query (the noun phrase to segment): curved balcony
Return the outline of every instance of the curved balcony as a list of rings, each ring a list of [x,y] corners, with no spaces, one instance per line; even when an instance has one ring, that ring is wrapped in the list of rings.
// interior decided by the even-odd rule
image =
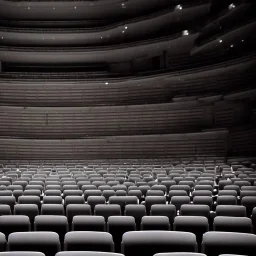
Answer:
[[[256,22],[255,20],[251,22],[236,29],[232,30],[217,37],[216,37],[209,42],[204,44],[204,45],[196,47],[193,48],[191,52],[192,55],[206,55],[210,54],[214,52],[223,52],[228,50],[233,51],[239,51],[244,48],[249,47],[255,50],[255,44],[256,38],[255,34],[256,26]]]
[[[12,20],[32,20],[37,21],[44,20],[42,21],[81,20],[121,20],[133,17],[137,17],[143,14],[166,8],[173,5],[179,4],[182,2],[188,2],[185,0],[137,0],[122,1],[118,0],[104,1],[93,1],[95,2],[87,1],[18,1],[20,2],[1,0],[0,3],[0,13],[1,19]]]
[[[0,128],[0,133],[2,136],[26,138],[40,138],[53,139],[72,138],[70,139],[103,136],[114,136],[142,134],[160,134],[177,132],[198,131],[198,127],[208,127],[211,125],[212,113],[212,108],[210,105],[200,104],[196,102],[186,102],[159,104],[133,105],[127,106],[116,106],[68,108],[48,108],[40,107],[42,108],[0,107],[0,122],[6,124]]]
[[[59,29],[49,28],[45,29],[31,28],[22,28],[0,27],[0,44],[3,45],[16,46],[20,45],[27,46],[71,46],[69,45],[77,46],[81,45],[86,46],[99,46],[131,42],[148,39],[168,34],[174,34],[183,30],[189,30],[192,25],[203,19],[205,19],[209,11],[209,4],[200,5],[184,8],[179,11],[173,11],[173,9],[162,11],[153,15],[141,17],[136,19],[129,20],[109,26],[90,29]]]
[[[151,58],[162,55],[165,50],[176,54],[187,52],[191,49],[198,34],[193,34],[185,37],[179,37],[179,35],[169,37],[165,37],[136,43],[124,44],[118,47],[109,47],[91,48],[65,47],[61,48],[55,47],[40,47],[29,48],[23,47],[8,47],[0,46],[0,61],[3,62],[13,63],[46,64],[54,64],[59,63],[63,64],[76,63],[111,63],[126,62],[141,58]]]
[[[248,106],[244,103],[229,103],[222,101],[214,103],[208,102],[200,103],[196,101],[190,101],[161,104],[153,104],[122,106],[86,107],[76,107],[50,108],[42,107],[38,108],[32,107],[27,108],[19,107],[0,107],[0,122],[5,125],[0,128],[0,135],[6,137],[11,137],[33,139],[73,139],[104,136],[115,136],[138,135],[178,133],[199,131],[203,129],[215,127],[226,128],[235,125],[243,123],[246,113],[248,113]]]
[[[255,6],[251,3],[241,3],[241,4],[237,6],[233,9],[222,15],[217,19],[204,26],[201,30],[199,37],[197,40],[198,44],[201,45],[210,41],[212,37],[216,37],[224,34],[239,27],[240,27],[244,24],[249,23],[250,19],[251,21],[255,15]]]
[[[205,156],[226,156],[228,131],[224,130],[219,131],[183,134],[161,135],[127,136],[114,136],[97,139],[60,140],[38,140],[26,139],[0,138],[0,151],[1,159],[31,159],[45,159],[63,159],[67,160],[70,159],[74,160],[79,159],[99,159],[99,155],[103,159],[132,158],[136,159],[143,158],[179,157],[195,157],[196,155]]]
[[[98,79],[90,80],[68,75],[59,77],[58,79],[48,75],[44,77],[36,76],[31,74],[25,75],[13,74],[9,76],[6,74],[0,74],[0,85],[1,89],[0,98],[0,105],[27,106],[86,106],[117,105],[155,103],[168,102],[176,95],[199,96],[203,94],[227,94],[233,91],[249,88],[253,89],[255,86],[254,82],[256,78],[256,65],[255,54],[250,57],[238,59],[234,61],[225,62],[198,69],[187,70],[183,72],[177,72],[161,74],[150,76]]]

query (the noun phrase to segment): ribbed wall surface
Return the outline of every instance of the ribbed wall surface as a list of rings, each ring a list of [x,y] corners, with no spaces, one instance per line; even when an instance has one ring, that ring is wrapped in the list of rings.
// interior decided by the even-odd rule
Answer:
[[[211,117],[211,106],[205,106],[196,102],[180,103],[160,104],[144,105],[122,106],[110,107],[106,106],[102,107],[82,108],[30,108],[8,107],[0,107],[0,122],[5,125],[0,127],[0,134],[4,136],[32,138],[79,138],[89,136],[111,136],[142,134],[181,132],[179,131],[195,130],[203,125],[208,125],[207,118]]]
[[[229,149],[231,154],[233,155],[240,156],[248,155],[254,156],[256,151],[256,129],[255,125],[250,125],[252,126],[243,126],[236,128],[230,130],[229,143]]]
[[[160,75],[157,77],[125,79],[118,81],[107,79],[100,82],[96,81],[69,81],[65,80],[61,81],[40,81],[31,79],[22,81],[11,79],[0,79],[1,92],[0,95],[0,105],[27,106],[84,106],[107,105],[117,105],[143,103],[153,103],[169,101],[172,96],[179,94],[199,95],[202,93],[213,93],[217,94],[234,90],[244,85],[246,79],[246,86],[253,86],[256,78],[256,61],[252,60],[245,61],[245,64],[241,59],[241,63],[234,65],[226,65],[223,67],[213,67],[206,71],[198,70],[179,75],[179,73],[167,75]]]
[[[61,140],[37,140],[15,139],[1,139],[0,148],[0,154],[3,159],[64,159],[64,160],[71,159],[124,158],[151,158],[166,157],[170,156],[175,157],[182,157],[199,155],[204,156],[224,156],[227,148],[227,131],[217,131],[215,132],[196,133],[192,134],[153,135],[117,137],[115,136],[98,139]]]

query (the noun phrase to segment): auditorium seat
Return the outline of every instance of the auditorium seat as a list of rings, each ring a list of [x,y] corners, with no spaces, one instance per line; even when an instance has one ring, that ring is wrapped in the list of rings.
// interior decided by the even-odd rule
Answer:
[[[108,218],[107,227],[107,231],[112,235],[115,246],[115,250],[116,252],[120,252],[121,251],[121,247],[122,237],[124,233],[131,231],[135,231],[136,229],[136,225],[134,217],[128,216],[111,216]]]
[[[84,204],[85,202],[85,201],[83,196],[79,196],[70,195],[66,196],[64,201],[65,207],[70,204]]]
[[[68,219],[69,225],[71,225],[72,221],[74,216],[81,215],[91,215],[92,213],[90,205],[82,204],[68,204],[66,208],[66,215]]]
[[[72,226],[72,231],[99,231],[104,232],[106,229],[106,225],[105,220],[103,216],[91,216],[87,215],[89,216],[75,216],[73,217]]]
[[[3,196],[12,196],[12,191],[8,190],[0,190],[0,197]]]
[[[190,186],[186,185],[172,185],[169,190],[169,191],[176,190],[182,190],[187,192],[187,196],[189,196],[191,190]]]
[[[150,215],[151,207],[152,205],[157,204],[166,204],[166,197],[162,196],[147,196],[145,199],[145,203],[146,211],[147,215]]]
[[[164,196],[165,195],[163,191],[161,190],[148,190],[146,194],[146,197],[151,196]]]
[[[65,215],[64,206],[61,204],[43,204],[41,208],[41,215]]]
[[[153,256],[208,256],[206,255],[201,253],[197,253],[181,252],[176,252],[172,253],[158,253]]]
[[[246,197],[243,197],[241,201],[241,205],[245,206],[246,207],[247,215],[249,218],[251,215],[254,207],[256,207],[256,197],[248,196],[244,196]]]
[[[89,196],[101,196],[102,194],[103,193],[99,190],[95,190],[97,189],[93,190],[89,189],[91,190],[85,190],[84,193],[84,198],[87,203],[87,201]]]
[[[106,222],[110,216],[121,216],[121,209],[120,205],[114,204],[108,205],[102,204],[98,204],[97,206],[96,204],[94,211],[94,215],[98,216],[102,216],[104,217]]]
[[[212,231],[205,233],[203,236],[202,249],[202,253],[204,253],[208,256],[218,256],[221,254],[235,254],[251,256],[255,256],[256,244],[256,235],[250,234],[230,232],[223,232]]]
[[[126,216],[130,216],[134,217],[136,225],[136,230],[140,230],[140,226],[142,217],[145,216],[146,216],[146,207],[143,205],[126,205],[125,208],[124,215]],[[152,207],[151,208],[152,210]]]
[[[134,196],[111,196],[109,199],[109,205],[114,204],[119,205],[121,209],[121,212],[123,215],[125,208],[126,205],[135,204],[135,205],[138,204],[138,198]]]
[[[173,196],[170,201],[170,203],[174,205],[175,206],[177,211],[180,211],[181,206],[184,204],[190,204],[190,197],[188,196]]]
[[[17,202],[19,197],[23,195],[24,191],[23,193],[23,190],[13,190],[13,195],[15,198],[16,202]]]
[[[87,198],[87,202],[89,206],[90,204],[92,212],[94,212],[94,209],[96,205],[101,204],[106,204],[106,201],[104,196],[90,196]]]
[[[132,231],[124,234],[122,240],[122,253],[126,256],[133,256],[138,254],[138,251],[140,256],[152,256],[157,253],[164,252],[197,252],[197,247],[196,238],[194,234],[186,232],[168,231]]]
[[[216,208],[216,216],[222,216],[239,217],[246,217],[246,208],[244,206],[236,205],[218,205]]]
[[[44,196],[43,199],[43,204],[62,204],[62,197],[60,196]]]
[[[228,190],[224,189],[226,190],[221,190],[218,192],[218,196],[226,196],[227,195],[237,197],[238,196],[238,192],[235,190]]]
[[[114,252],[114,244],[113,240],[112,235],[106,232],[83,231],[77,231],[75,232],[69,232],[65,235],[64,250],[67,251],[95,251],[110,252]]]
[[[7,215],[5,216],[0,216],[0,229],[3,234],[5,234],[6,238],[8,238],[9,234],[16,232],[24,232],[31,231],[31,226],[30,221],[28,216],[20,215]]]
[[[170,229],[170,225],[169,218],[165,216],[143,216],[141,220],[141,230],[164,230],[169,231]]]
[[[183,204],[180,209],[180,215],[185,216],[202,216],[207,218],[208,220],[210,216],[210,207],[208,205],[192,204]]]
[[[45,254],[40,252],[23,251],[22,251],[18,251],[14,252],[2,252],[1,251],[0,256],[45,256]]]
[[[117,253],[104,252],[82,251],[64,251],[56,254],[55,256],[124,256],[123,254]],[[34,256],[32,255],[27,255],[30,256]],[[22,255],[20,256],[24,256],[26,255]],[[9,255],[7,255],[5,256],[9,256]],[[17,256],[15,255],[14,255],[13,256]],[[4,256],[6,255],[2,255]],[[35,256],[37,256],[36,254]],[[39,254],[38,256],[40,256]],[[10,255],[11,256],[13,255]]]
[[[16,202],[16,200],[14,196],[0,196],[0,205],[9,205],[11,210],[11,212],[13,212],[14,206]]]
[[[68,223],[67,218],[66,216],[46,215],[40,215],[35,217],[34,226],[34,230],[37,231],[50,231],[54,232],[58,234],[60,239],[60,242],[63,243],[65,234],[69,231]]]
[[[176,215],[176,207],[174,205],[170,204],[155,204],[157,205],[152,205],[151,208],[150,215],[153,216],[165,216],[169,218],[170,228],[171,230],[173,223],[174,219]]]
[[[33,228],[35,216],[39,215],[39,210],[37,205],[35,204],[16,204],[14,207],[14,215],[23,215],[28,216],[31,224],[32,229]]]
[[[198,247],[200,247],[202,241],[202,237],[205,232],[209,231],[209,227],[208,220],[206,217],[202,216],[176,216],[174,220],[174,222],[173,227],[174,231],[179,231],[190,232],[196,235],[196,236]]]
[[[41,195],[41,191],[39,190],[25,190],[23,193],[24,196],[36,196],[40,197]]]
[[[63,199],[67,198],[65,197],[68,196],[83,196],[83,192],[80,190],[66,190],[64,191],[63,192]]]
[[[30,252],[36,251],[41,252],[45,254],[45,256],[55,256],[55,254],[61,250],[61,247],[58,234],[53,232],[17,232],[9,235],[8,242],[8,251],[32,251]]]
[[[142,198],[142,193],[138,187],[138,190],[132,190],[128,191],[127,195],[130,196],[136,196],[139,201],[140,202]]]
[[[40,210],[41,208],[41,204],[40,197],[36,196],[20,196],[18,199],[18,204],[35,204],[37,205]]]
[[[207,205],[211,208],[209,209],[212,210],[213,202],[213,201],[212,197],[208,196],[195,196],[193,199],[193,204],[198,205],[196,204],[203,205]]]
[[[244,217],[238,217],[222,216],[218,216],[214,218],[213,226],[213,230],[216,231],[234,232],[245,233],[251,233],[253,232],[253,228],[251,219]]]
[[[6,204],[7,205],[4,204],[2,205],[0,205],[0,216],[5,215],[11,215],[12,214],[11,211],[11,207],[10,206]]]

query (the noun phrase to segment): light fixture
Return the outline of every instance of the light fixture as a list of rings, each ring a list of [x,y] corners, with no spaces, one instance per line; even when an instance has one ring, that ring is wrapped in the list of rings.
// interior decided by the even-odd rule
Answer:
[[[126,29],[128,29],[127,25],[125,28]]]
[[[223,42],[221,38],[219,41],[219,43],[222,43]]]
[[[182,10],[184,8],[180,5],[178,5],[173,9],[176,10]]]
[[[229,5],[228,8],[230,10],[234,9],[236,7],[233,3]]]
[[[108,82],[105,82],[105,85],[108,85]]]
[[[184,30],[182,33],[183,36],[185,36],[189,35],[189,31],[188,30]]]

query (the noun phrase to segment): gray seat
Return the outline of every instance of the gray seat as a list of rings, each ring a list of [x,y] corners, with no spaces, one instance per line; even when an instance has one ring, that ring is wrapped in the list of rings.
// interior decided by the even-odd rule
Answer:
[[[164,252],[196,252],[197,250],[196,236],[194,234],[186,232],[168,231],[156,231],[136,231],[128,232],[123,235],[122,244],[122,253],[126,256],[131,256],[138,255],[138,251],[140,256],[152,256],[157,253]]]
[[[56,253],[60,251],[61,247],[58,234],[53,232],[16,232],[18,233],[13,233],[9,235],[8,242],[8,250],[11,251],[36,251],[44,253],[47,256],[55,256]]]
[[[114,252],[114,245],[112,235],[106,232],[83,231],[82,231],[77,231],[73,232],[69,232],[65,235],[64,250],[67,251],[95,251],[110,252]]]
[[[141,230],[170,230],[170,225],[169,218],[166,216],[143,216],[141,222]]]
[[[204,253],[208,256],[218,256],[221,254],[238,254],[250,256],[255,256],[256,246],[256,236],[252,234],[239,233],[231,232],[221,232],[212,231],[205,233],[203,236],[202,249],[202,253]]]
[[[97,231],[104,232],[106,229],[106,225],[105,220],[103,216],[92,216],[86,215],[88,216],[75,216],[73,217],[72,226],[72,231]]]

